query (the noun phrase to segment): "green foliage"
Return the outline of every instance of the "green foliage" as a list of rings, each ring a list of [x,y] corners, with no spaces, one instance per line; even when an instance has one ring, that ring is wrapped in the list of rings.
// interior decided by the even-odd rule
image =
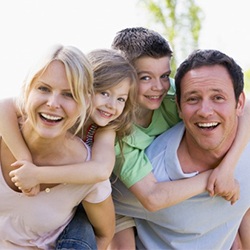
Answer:
[[[249,69],[245,71],[244,74],[244,89],[247,95],[250,97],[250,69]]]
[[[158,25],[157,30],[163,35],[164,35],[171,45],[174,53],[174,56],[172,60],[172,71],[175,75],[176,68],[179,63],[190,54],[193,50],[198,48],[198,41],[202,23],[203,17],[203,13],[201,9],[195,2],[195,0],[141,0],[141,2],[152,16],[154,23],[154,30],[156,25]]]

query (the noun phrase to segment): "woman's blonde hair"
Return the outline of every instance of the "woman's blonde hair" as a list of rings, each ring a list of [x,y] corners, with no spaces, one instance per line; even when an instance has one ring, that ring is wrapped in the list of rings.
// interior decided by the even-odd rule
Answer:
[[[55,45],[50,49],[45,57],[36,65],[32,69],[27,76],[25,80],[23,85],[22,94],[18,100],[18,106],[24,118],[26,115],[25,109],[29,95],[33,87],[35,80],[41,76],[50,64],[53,61],[57,60],[63,63],[65,68],[67,79],[74,99],[80,108],[81,112],[72,132],[76,134],[83,126],[85,121],[88,116],[91,106],[91,97],[93,94],[93,73],[91,65],[85,55],[80,50],[75,47],[71,46]]]

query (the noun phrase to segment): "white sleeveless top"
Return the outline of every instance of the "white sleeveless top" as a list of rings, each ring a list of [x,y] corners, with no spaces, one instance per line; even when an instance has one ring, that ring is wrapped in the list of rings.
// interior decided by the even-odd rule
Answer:
[[[60,184],[50,189],[50,192],[41,191],[39,194],[33,197],[29,197],[13,190],[7,185],[3,177],[2,170],[0,167],[0,195],[1,199],[0,212],[0,249],[54,249],[56,239],[73,217],[77,205],[83,200],[85,200],[91,203],[99,203],[106,199],[111,194],[111,186],[109,180],[104,181],[96,184],[81,185],[71,184]],[[90,159],[91,155],[89,147],[85,144],[84,144],[88,150],[88,160]]]

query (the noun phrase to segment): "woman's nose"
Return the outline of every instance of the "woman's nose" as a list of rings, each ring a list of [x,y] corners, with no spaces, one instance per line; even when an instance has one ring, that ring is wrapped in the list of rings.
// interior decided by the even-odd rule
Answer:
[[[58,95],[54,94],[50,95],[50,96],[47,102],[47,106],[51,108],[58,108],[60,107],[60,103]]]

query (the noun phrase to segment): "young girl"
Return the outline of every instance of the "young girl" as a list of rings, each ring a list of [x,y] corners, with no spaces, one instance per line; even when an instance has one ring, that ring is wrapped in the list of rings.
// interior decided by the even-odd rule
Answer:
[[[12,126],[8,126],[0,122],[0,132],[8,144],[13,149],[12,151],[18,161],[11,165],[17,169],[11,172],[10,175],[16,186],[28,195],[34,195],[38,190],[29,190],[40,183],[96,183],[108,179],[113,169],[115,158],[114,146],[116,137],[118,142],[123,137],[131,133],[131,126],[134,114],[133,114],[136,92],[136,84],[137,76],[134,69],[121,54],[113,50],[102,49],[93,51],[86,56],[91,63],[94,73],[94,94],[91,99],[91,112],[82,129],[78,134],[88,144],[92,147],[92,159],[82,164],[77,164],[70,166],[53,167],[49,166],[41,168],[37,168],[33,166],[29,152],[20,142],[16,143],[16,138],[21,137],[16,125],[17,123],[13,105],[9,105],[9,102],[3,102],[0,106],[0,113],[5,115],[6,119]],[[44,118],[57,119],[52,117],[46,117]]]
[[[39,167],[32,167],[41,169],[43,165],[51,165],[55,168],[60,165],[80,164],[89,160],[91,156],[90,149],[76,134],[84,122],[92,91],[93,72],[88,61],[82,52],[75,47],[67,46],[55,46],[49,53],[42,63],[36,67],[26,80],[22,93],[19,106],[21,113],[19,123],[22,139],[27,144],[34,162]],[[10,149],[6,144],[3,138],[0,138],[1,145],[0,150],[0,193],[1,197],[0,216],[0,249],[55,249],[56,239],[70,221],[73,216],[78,205],[82,205],[94,229],[95,237],[93,244],[100,249],[105,249],[113,236],[115,223],[114,216],[114,208],[111,196],[111,186],[109,180],[93,184],[78,185],[74,184],[42,184],[40,193],[31,198],[21,193],[19,189],[13,183],[9,174],[14,169],[11,165],[15,158]],[[14,142],[18,144],[17,138]]]

